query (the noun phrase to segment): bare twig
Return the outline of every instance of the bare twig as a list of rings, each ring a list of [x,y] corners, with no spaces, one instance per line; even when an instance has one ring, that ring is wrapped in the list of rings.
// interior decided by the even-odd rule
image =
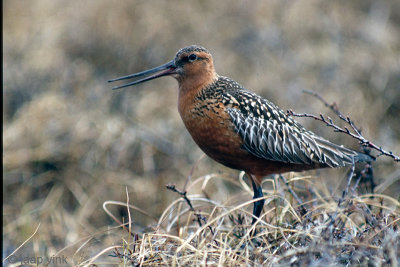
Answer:
[[[346,116],[342,113],[340,111],[336,102],[334,102],[331,104],[330,104],[320,95],[316,92],[308,90],[303,90],[304,93],[308,94],[313,96],[319,100],[323,103],[324,103],[325,107],[327,107],[333,111],[338,117],[346,122],[347,122]],[[361,132],[361,128],[357,128],[357,132]]]
[[[191,202],[187,197],[187,191],[180,191],[179,188],[178,190],[174,184],[170,184],[166,185],[167,188],[168,189],[179,194],[179,195],[183,197],[183,198],[187,203],[188,204],[191,211],[195,212],[195,211]],[[201,223],[202,222],[199,222],[200,226],[202,226]]]
[[[195,210],[190,200],[187,196],[187,191],[182,191],[176,188],[176,186],[172,184],[168,184],[167,186],[166,184],[167,189],[168,189],[179,194],[187,203],[191,211],[194,212],[200,227],[202,226],[201,220],[202,222],[202,220],[206,222],[206,218],[199,213],[195,211]]]
[[[187,196],[187,191],[182,191],[176,188],[176,186],[172,184],[168,184],[167,186],[166,184],[167,189],[168,189],[179,194],[181,196],[182,196],[189,206],[190,210],[193,212],[196,217],[200,227],[202,227],[202,225],[201,221],[207,222],[207,220],[204,216],[197,212],[195,210],[190,200]],[[212,234],[214,235],[215,233],[211,226],[209,225],[208,227]],[[216,241],[215,241],[215,242],[219,243]]]
[[[329,127],[334,128],[334,131],[344,133],[358,140],[362,146],[372,148],[380,152],[380,153],[377,157],[384,155],[393,158],[396,162],[400,162],[400,157],[392,153],[394,152],[384,150],[383,148],[376,145],[362,136],[360,132],[348,116],[345,120],[351,127],[354,131],[354,133],[350,131],[347,127],[342,128],[333,123],[332,119],[329,117],[325,117],[321,112],[319,117],[314,115],[305,113],[301,114],[293,112],[292,110],[288,110],[286,114],[290,116],[301,117],[306,117],[315,119],[324,123]]]
[[[346,117],[343,113],[341,113],[336,102],[329,104],[321,95],[316,92],[308,90],[303,90],[304,93],[308,94],[313,96],[319,100],[324,103],[325,106],[331,109],[334,113],[338,115],[338,117],[350,125],[356,134],[360,137],[361,137],[361,140],[357,138],[360,142],[361,146],[373,148],[381,153],[381,155],[385,155],[392,158],[396,161],[398,162],[400,161],[400,157],[395,155],[390,151],[386,151],[369,141],[364,138],[361,134],[361,128],[357,127],[356,126],[350,119],[347,115]]]

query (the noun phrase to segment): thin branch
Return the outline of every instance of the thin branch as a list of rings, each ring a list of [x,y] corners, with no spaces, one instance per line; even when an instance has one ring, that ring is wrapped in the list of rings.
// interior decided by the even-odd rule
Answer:
[[[346,122],[347,122],[346,117],[343,113],[341,113],[336,102],[334,102],[331,104],[330,104],[320,95],[316,92],[308,90],[303,90],[304,93],[308,94],[313,96],[319,100],[323,103],[324,103],[325,107],[327,107],[330,109],[340,118]],[[356,130],[359,132],[361,132],[360,128]]]
[[[329,127],[334,128],[334,131],[344,133],[358,140],[362,146],[372,148],[380,152],[380,153],[377,157],[384,155],[393,158],[396,162],[400,162],[400,157],[392,153],[394,152],[384,150],[382,147],[376,145],[362,136],[360,132],[354,124],[349,117],[343,119],[350,125],[354,132],[354,133],[350,131],[347,127],[342,128],[333,123],[332,118],[323,116],[321,112],[319,117],[314,115],[305,113],[303,114],[296,113],[291,110],[288,110],[287,113],[288,116],[302,117],[306,117],[315,119],[324,123]]]
[[[179,194],[181,196],[182,196],[189,206],[190,210],[193,212],[196,217],[200,227],[202,227],[202,225],[201,221],[207,222],[207,220],[204,216],[197,212],[195,210],[190,200],[187,196],[187,191],[182,191],[176,188],[176,186],[172,184],[168,184],[167,186],[166,184],[167,189],[168,189]],[[214,237],[215,233],[211,226],[209,224],[208,227]],[[218,246],[218,241],[214,240],[216,243]]]
[[[172,191],[177,193],[181,196],[182,196],[189,206],[191,211],[195,212],[195,211],[191,202],[187,197],[187,191],[180,191],[179,188],[178,190],[174,184],[170,184],[166,185],[166,188]],[[202,226],[201,223],[202,222],[199,222],[200,226]]]
[[[303,90],[304,93],[308,94],[313,96],[322,102],[327,107],[333,111],[338,117],[350,125],[354,131],[362,140],[361,140],[357,138],[360,142],[361,145],[372,148],[380,152],[381,154],[377,156],[384,155],[385,155],[392,158],[396,161],[398,162],[400,161],[400,157],[395,155],[390,151],[386,151],[364,138],[361,134],[361,128],[357,127],[349,117],[344,115],[345,114],[341,113],[336,102],[329,104],[321,95],[316,92],[308,90]]]

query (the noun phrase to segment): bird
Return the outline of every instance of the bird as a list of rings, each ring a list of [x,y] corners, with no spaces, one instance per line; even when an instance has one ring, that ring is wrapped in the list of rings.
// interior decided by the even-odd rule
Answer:
[[[180,49],[172,60],[155,68],[110,80],[112,82],[142,77],[131,82],[113,87],[113,89],[119,89],[135,85],[165,76],[171,76],[177,80],[179,89],[178,98],[178,110],[184,124],[194,141],[204,153],[214,160],[230,168],[244,171],[251,181],[254,194],[252,225],[256,223],[262,211],[265,202],[261,184],[264,177],[273,174],[279,174],[294,171],[296,172],[321,168],[335,168],[353,165],[357,162],[371,162],[375,158],[371,156],[333,143],[308,130],[272,102],[250,91],[232,79],[217,74],[211,53],[205,48],[199,45],[192,45]]]

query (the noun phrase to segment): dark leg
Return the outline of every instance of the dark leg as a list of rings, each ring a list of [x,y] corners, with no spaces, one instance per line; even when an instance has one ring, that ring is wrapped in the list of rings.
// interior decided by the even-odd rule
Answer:
[[[257,219],[260,215],[263,207],[264,205],[265,199],[264,199],[254,202],[253,211],[253,215],[256,217],[253,217],[252,224],[254,224],[257,220]],[[263,194],[261,185],[257,185],[252,176],[251,178],[254,194],[253,199],[263,197]]]

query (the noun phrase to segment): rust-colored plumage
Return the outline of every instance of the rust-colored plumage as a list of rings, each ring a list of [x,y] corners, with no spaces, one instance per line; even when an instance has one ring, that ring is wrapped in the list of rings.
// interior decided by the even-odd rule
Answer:
[[[251,179],[254,191],[254,198],[262,197],[261,181],[264,176],[271,174],[305,170],[328,167],[342,167],[360,161],[372,161],[372,157],[332,143],[307,130],[271,102],[247,90],[236,82],[228,78],[218,75],[215,71],[211,54],[204,47],[194,45],[180,49],[173,60],[154,69],[111,80],[114,81],[154,74],[145,78],[121,86],[113,87],[117,89],[129,86],[167,75],[176,78],[179,84],[178,110],[185,125],[194,140],[205,153],[218,162],[228,167],[245,171]],[[253,216],[253,224],[257,219],[264,204],[263,199],[254,203]]]

